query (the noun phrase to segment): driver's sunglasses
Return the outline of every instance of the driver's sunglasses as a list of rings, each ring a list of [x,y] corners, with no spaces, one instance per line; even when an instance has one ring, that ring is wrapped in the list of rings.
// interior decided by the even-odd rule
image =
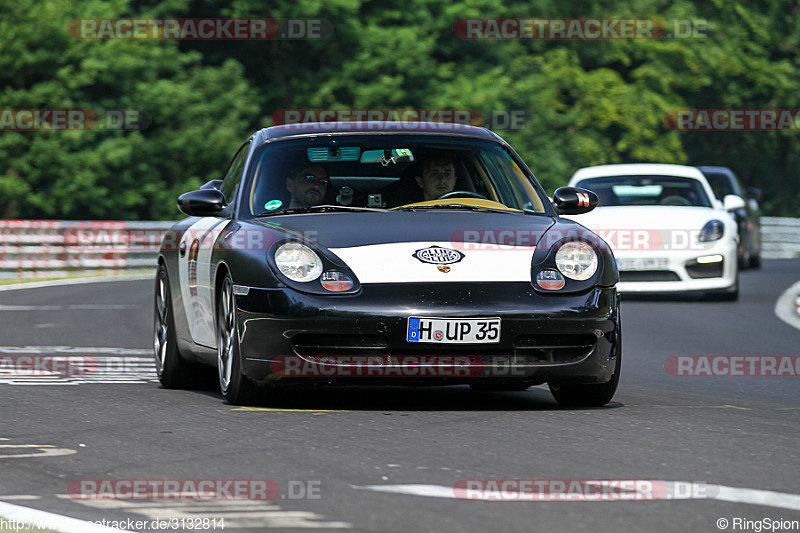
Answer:
[[[326,176],[320,176],[312,174],[304,176],[305,181],[310,184],[315,183],[322,185],[327,185],[329,182],[329,178]]]

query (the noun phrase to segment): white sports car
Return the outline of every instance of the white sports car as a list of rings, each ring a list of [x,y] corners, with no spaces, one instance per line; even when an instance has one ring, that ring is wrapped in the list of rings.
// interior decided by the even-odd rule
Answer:
[[[570,217],[604,238],[614,252],[620,271],[618,290],[623,293],[699,292],[714,299],[734,301],[738,298],[737,225],[730,211],[741,208],[742,199],[732,195],[726,196],[722,202],[716,199],[705,177],[696,167],[664,164],[622,164],[580,168],[572,177],[568,185],[593,191],[599,198],[598,208],[589,213]]]

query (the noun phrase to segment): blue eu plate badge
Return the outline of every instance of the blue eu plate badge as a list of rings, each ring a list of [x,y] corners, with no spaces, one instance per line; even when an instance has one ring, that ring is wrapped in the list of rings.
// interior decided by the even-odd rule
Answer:
[[[419,336],[420,318],[409,318],[408,322],[407,337],[408,342],[419,342]]]

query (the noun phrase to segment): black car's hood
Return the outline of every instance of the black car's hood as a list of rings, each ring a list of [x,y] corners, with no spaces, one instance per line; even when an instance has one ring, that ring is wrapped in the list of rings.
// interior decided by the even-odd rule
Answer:
[[[535,246],[546,230],[554,224],[554,218],[542,215],[529,215],[440,209],[427,211],[405,212],[343,212],[282,215],[252,220],[254,224],[307,240],[326,248],[346,248],[382,244],[419,241],[462,243],[479,243],[485,246],[497,245],[510,246]]]

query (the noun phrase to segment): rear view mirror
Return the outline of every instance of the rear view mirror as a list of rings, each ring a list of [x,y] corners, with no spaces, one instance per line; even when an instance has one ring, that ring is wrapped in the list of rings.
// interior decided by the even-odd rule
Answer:
[[[584,189],[572,187],[561,187],[554,192],[553,197],[553,203],[556,210],[557,214],[576,215],[586,213],[594,209],[597,205],[599,200],[596,194],[591,191]]]
[[[414,161],[414,157],[412,151],[407,148],[393,148],[395,149],[373,150],[366,151],[362,153],[360,161],[362,163],[381,163],[385,166],[391,163],[409,163]]]
[[[190,216],[214,216],[224,209],[225,205],[225,197],[223,193],[216,189],[211,188],[197,190],[185,193],[178,198],[178,206],[180,211]]]
[[[744,199],[739,196],[730,194],[724,197],[723,203],[725,210],[730,211],[741,209],[746,207],[746,203]]]

